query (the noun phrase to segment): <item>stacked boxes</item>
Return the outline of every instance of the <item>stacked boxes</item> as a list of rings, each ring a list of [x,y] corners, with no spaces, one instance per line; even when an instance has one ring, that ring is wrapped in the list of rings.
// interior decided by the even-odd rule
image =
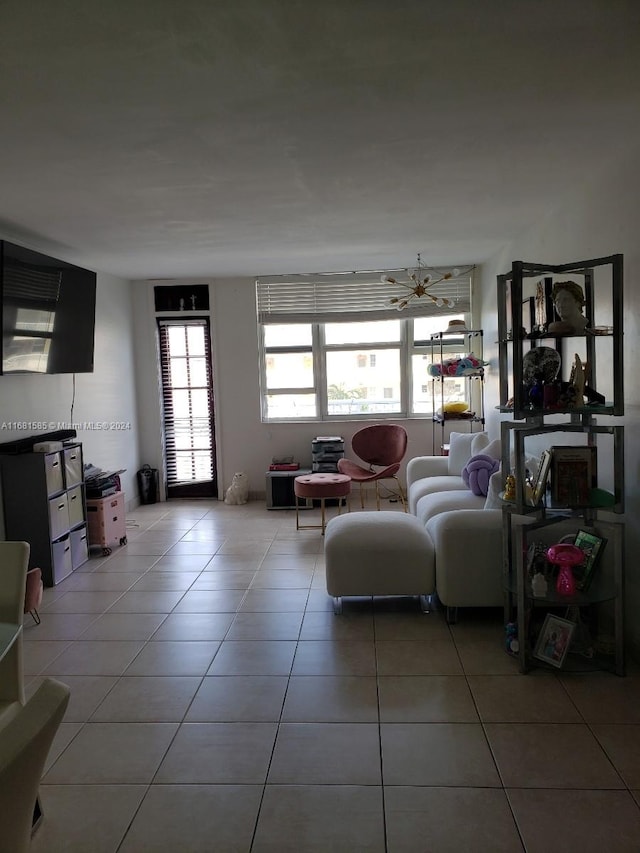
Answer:
[[[337,472],[337,464],[338,460],[344,457],[344,440],[338,436],[318,436],[312,442],[312,471],[315,473],[332,473]]]

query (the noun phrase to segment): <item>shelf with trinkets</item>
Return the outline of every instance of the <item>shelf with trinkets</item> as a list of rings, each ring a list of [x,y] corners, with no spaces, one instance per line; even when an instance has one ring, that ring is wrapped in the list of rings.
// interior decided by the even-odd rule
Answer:
[[[432,446],[432,455],[436,455],[436,451],[445,452],[448,438],[447,427],[453,425],[454,429],[466,425],[469,431],[483,431],[485,423],[484,396],[483,330],[468,330],[463,321],[453,320],[446,331],[432,334],[428,342],[430,350],[429,361],[429,373],[431,377],[431,404],[433,413]]]
[[[516,652],[522,673],[534,666],[603,668],[624,675],[623,606],[624,574],[624,524],[614,519],[624,511],[624,427],[610,418],[624,415],[622,308],[623,257],[619,254],[570,264],[548,265],[513,262],[511,271],[498,277],[499,412],[513,416],[501,422],[502,468],[509,476],[503,496],[503,574],[505,594],[505,625],[517,635]],[[607,543],[600,571],[587,590],[569,584],[555,586],[561,570],[547,561],[546,578],[538,573],[535,587],[526,559],[535,536],[552,554],[564,530],[564,544],[573,547],[572,539],[578,535]],[[540,647],[555,620],[564,625],[566,644],[561,660],[546,656]],[[529,460],[538,458],[538,464],[533,471]],[[572,573],[562,567],[567,579]]]

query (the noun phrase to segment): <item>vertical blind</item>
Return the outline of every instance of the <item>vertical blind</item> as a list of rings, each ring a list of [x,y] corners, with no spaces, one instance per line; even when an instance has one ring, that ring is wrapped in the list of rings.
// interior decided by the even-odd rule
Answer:
[[[259,277],[256,282],[258,321],[263,324],[274,323],[330,322],[395,319],[399,316],[397,308],[387,305],[391,297],[405,299],[410,292],[404,287],[382,282],[381,277],[386,271],[289,275]],[[433,286],[429,291],[436,298],[451,299],[455,305],[449,312],[468,313],[471,309],[472,269],[467,268],[465,272]],[[400,316],[437,316],[444,310],[427,297],[417,298],[412,298]],[[406,271],[391,271],[390,274],[408,282]],[[444,273],[444,270],[424,269],[421,272]]]
[[[209,328],[207,319],[177,320],[158,320],[159,332],[167,487],[180,483],[213,480],[215,455],[213,424],[213,398]]]

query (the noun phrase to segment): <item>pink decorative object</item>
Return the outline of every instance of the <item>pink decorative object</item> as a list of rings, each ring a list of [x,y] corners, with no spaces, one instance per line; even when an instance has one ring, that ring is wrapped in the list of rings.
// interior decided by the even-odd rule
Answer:
[[[24,613],[30,613],[36,624],[40,624],[40,618],[38,612],[43,596],[43,585],[40,568],[33,568],[27,572],[26,579],[26,587],[24,609]]]
[[[547,558],[550,562],[559,566],[559,573],[556,582],[556,590],[558,594],[570,596],[575,594],[576,590],[576,582],[572,571],[572,567],[583,563],[585,555],[581,549],[574,545],[561,543],[550,547],[547,552]]]
[[[500,468],[500,461],[493,458],[485,454],[478,454],[470,458],[460,474],[464,482],[470,489],[474,495],[481,496],[486,496],[488,491],[490,477]]]

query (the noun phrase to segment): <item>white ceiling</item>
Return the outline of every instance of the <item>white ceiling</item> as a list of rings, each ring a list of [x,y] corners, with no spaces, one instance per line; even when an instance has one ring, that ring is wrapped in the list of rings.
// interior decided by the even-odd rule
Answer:
[[[431,264],[480,262],[617,158],[625,157],[640,144],[640,3],[628,0],[168,0],[3,0],[0,30],[0,235],[94,269],[136,279],[363,269],[413,265],[417,251]]]

